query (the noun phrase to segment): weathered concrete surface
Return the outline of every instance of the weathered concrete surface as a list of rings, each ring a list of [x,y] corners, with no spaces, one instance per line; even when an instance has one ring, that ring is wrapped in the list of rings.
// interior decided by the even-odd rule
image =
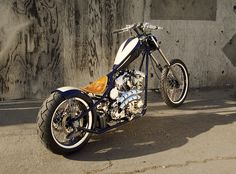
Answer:
[[[176,1],[170,0],[152,0],[151,9],[151,16],[150,14],[151,19],[158,20],[216,20],[217,4],[217,0],[180,0]]]
[[[63,21],[61,19],[60,12],[62,12],[63,4],[58,1],[46,1],[42,0],[38,1],[32,0],[27,1],[9,0],[0,0],[0,99],[9,98],[13,99],[16,98],[40,98],[48,93],[50,89],[63,85],[63,66],[62,51],[63,47],[62,36],[62,25]]]
[[[60,0],[0,0],[0,100],[7,99],[32,98],[43,98],[48,95],[50,91],[60,86],[65,85],[82,86],[94,80],[111,69],[115,55],[119,45],[129,34],[124,34],[117,36],[110,33],[115,29],[131,23],[147,21],[166,28],[162,31],[155,32],[158,36],[161,42],[161,46],[169,59],[178,58],[183,60],[186,64],[190,73],[190,83],[191,87],[211,87],[224,86],[229,83],[236,84],[234,45],[227,46],[231,39],[236,34],[236,14],[234,8],[235,4],[235,0],[229,0],[225,1],[219,0],[208,0],[206,6],[204,1],[183,1],[122,0],[68,0],[64,1]],[[173,16],[185,16],[180,10],[184,7],[189,15],[195,16],[198,20],[186,20],[189,18],[182,18],[182,20],[174,20],[169,15],[169,9],[177,3],[182,5],[171,10]],[[166,16],[164,21],[151,17],[151,13],[155,18],[156,5],[163,8],[162,14]],[[158,88],[158,82],[153,75],[149,83],[151,88]],[[150,74],[154,74],[152,68],[150,68]],[[170,6],[162,3],[171,2]],[[208,21],[209,14],[213,20]],[[192,9],[197,9],[191,15]],[[206,10],[210,8],[210,13]],[[199,14],[204,15],[199,17]]]
[[[99,1],[90,0],[86,1],[82,0],[29,0],[25,1],[9,0],[0,0],[0,99],[39,98],[44,98],[52,90],[63,85],[68,85],[79,86],[84,85],[94,80],[100,76],[108,73],[112,66],[116,51],[120,43],[124,40],[125,36],[112,36],[112,31],[123,26],[128,23],[143,21],[143,14],[144,6],[143,1],[132,0],[128,1],[113,0]]]
[[[236,33],[229,41],[225,46],[223,49],[223,51],[225,54],[230,60],[233,65],[236,66],[236,57],[235,59],[236,51]]]
[[[236,68],[234,64],[236,57],[234,54],[235,47],[231,47],[224,53],[223,49],[236,33],[236,15],[234,8],[236,1],[234,0],[229,0],[225,1],[217,0],[217,6],[216,21],[200,20],[149,20],[152,23],[163,26],[166,30],[156,32],[162,42],[163,51],[167,53],[167,57],[174,58],[181,58],[186,64],[190,73],[190,82],[192,87],[219,86],[224,86],[228,83],[235,84],[236,74]],[[144,19],[149,21],[147,15]]]
[[[192,91],[189,96],[186,103],[181,107],[177,109],[170,109],[161,101],[159,94],[151,93],[149,100],[149,109],[145,117],[105,134],[99,136],[95,136],[85,148],[80,151],[69,156],[61,156],[55,155],[45,149],[36,136],[35,119],[38,109],[34,108],[40,105],[40,102],[34,101],[31,103],[20,103],[17,100],[14,104],[8,103],[0,103],[0,173],[17,173],[21,174],[34,173],[71,173],[88,174],[101,173],[110,174],[159,173],[168,173],[179,174],[186,173],[190,174],[209,173],[219,174],[226,173],[233,173],[236,169],[236,150],[235,146],[236,142],[235,136],[236,132],[236,90],[229,90],[199,91]]]

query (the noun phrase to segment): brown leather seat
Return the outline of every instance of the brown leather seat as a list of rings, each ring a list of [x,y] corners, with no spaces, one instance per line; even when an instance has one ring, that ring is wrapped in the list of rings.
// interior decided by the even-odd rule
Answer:
[[[101,77],[97,80],[86,86],[81,88],[82,91],[95,94],[98,95],[102,95],[105,91],[107,85],[108,79],[108,77],[107,76],[103,76]]]

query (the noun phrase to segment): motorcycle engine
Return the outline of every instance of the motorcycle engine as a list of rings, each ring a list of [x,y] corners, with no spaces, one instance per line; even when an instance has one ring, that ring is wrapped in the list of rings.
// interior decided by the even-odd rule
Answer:
[[[118,75],[117,76],[115,80],[115,87],[111,90],[110,94],[110,98],[115,101],[111,104],[110,110],[109,108],[110,115],[113,120],[117,120],[125,117],[131,120],[138,114],[142,114],[141,113],[143,109],[144,101],[144,81],[145,75],[143,72],[135,70],[127,70],[122,72]]]

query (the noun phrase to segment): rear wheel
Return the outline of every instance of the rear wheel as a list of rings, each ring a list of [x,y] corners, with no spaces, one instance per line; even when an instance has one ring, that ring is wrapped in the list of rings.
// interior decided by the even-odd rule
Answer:
[[[73,118],[78,116],[89,108],[89,102],[87,98],[83,94],[72,97],[68,99],[64,98],[57,92],[51,94],[47,100],[45,100],[38,114],[37,121],[38,133],[41,139],[43,144],[51,151],[58,154],[65,154],[73,152],[73,151],[81,149],[83,145],[87,143],[91,135],[92,134],[77,129],[80,127],[91,129],[93,128],[94,121],[94,117],[92,111],[78,120],[74,121]]]
[[[178,107],[184,102],[188,92],[189,86],[189,76],[188,71],[185,65],[182,61],[178,59],[175,59],[170,62],[170,67],[166,66],[163,70],[161,76],[160,85],[160,89],[161,95],[164,101],[168,106],[173,107]],[[179,82],[175,77],[175,75],[178,76]],[[174,73],[172,72],[173,70],[174,72]]]

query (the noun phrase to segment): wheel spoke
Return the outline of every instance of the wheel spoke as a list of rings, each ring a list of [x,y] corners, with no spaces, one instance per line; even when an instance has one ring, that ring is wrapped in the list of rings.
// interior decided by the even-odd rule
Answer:
[[[73,98],[71,99],[65,100],[57,109],[54,113],[56,113],[52,116],[54,121],[54,117],[62,117],[56,123],[52,122],[52,133],[58,143],[62,144],[64,146],[72,146],[83,138],[86,134],[84,131],[80,131],[75,135],[77,136],[71,136],[76,130],[74,126],[83,127],[88,128],[89,124],[88,123],[87,116],[82,118],[75,124],[70,122],[72,118],[77,116],[82,113],[82,111],[86,109],[86,108],[77,98]]]
[[[172,106],[176,106],[182,103],[184,100],[186,96],[188,88],[188,73],[186,68],[184,64],[179,60],[175,60],[171,62],[171,68],[165,69],[164,70],[162,76],[161,82],[162,84],[161,86],[162,96],[164,100],[168,105]]]

